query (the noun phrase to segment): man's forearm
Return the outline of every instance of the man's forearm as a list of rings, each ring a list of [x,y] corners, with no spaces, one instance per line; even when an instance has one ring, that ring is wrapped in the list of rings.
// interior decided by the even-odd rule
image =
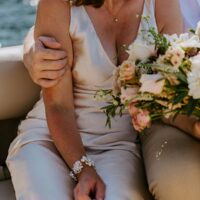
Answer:
[[[167,119],[165,118],[163,121],[166,123],[176,127],[180,129],[185,132],[189,133],[189,134],[193,135],[194,126],[196,121],[198,121],[195,118],[187,116],[188,115],[179,115],[175,117],[175,120],[173,116]]]
[[[29,61],[30,57],[28,54],[31,52],[31,49],[33,46],[35,42],[34,37],[34,25],[29,31],[24,40],[24,45],[23,56],[23,60],[25,65],[27,69],[29,68],[30,60]]]

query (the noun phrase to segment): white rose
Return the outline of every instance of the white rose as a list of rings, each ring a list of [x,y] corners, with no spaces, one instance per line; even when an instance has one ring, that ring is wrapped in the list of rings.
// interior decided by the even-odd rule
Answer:
[[[164,80],[162,75],[160,74],[154,74],[148,75],[150,74],[143,74],[140,80],[141,84],[142,84],[140,90],[140,92],[146,92],[154,94],[158,94],[162,93],[163,88],[165,83],[165,80]]]
[[[199,99],[200,97],[200,70],[198,71],[195,70],[191,72],[188,75],[188,79],[189,95],[191,96],[195,99]]]
[[[179,43],[178,45],[183,48],[200,48],[200,38],[196,35],[193,36],[189,38],[189,39]]]
[[[197,25],[196,32],[195,32],[198,37],[200,38],[200,20]]]
[[[183,33],[179,35],[179,37],[178,41],[180,42],[183,41],[181,42],[189,40],[191,38],[192,34],[190,33]]]
[[[143,61],[147,59],[151,56],[155,55],[156,51],[155,53],[155,45],[148,44],[145,40],[137,39],[134,43],[130,45],[127,52],[128,52],[129,56],[128,60],[134,60],[134,61],[138,60],[142,60]]]
[[[199,71],[200,69],[200,54],[197,55],[191,58],[190,59],[192,67],[191,66],[192,71],[196,70]]]
[[[193,97],[195,99],[196,99],[200,98],[200,55],[199,55],[192,57],[190,60],[192,65],[191,70],[191,71],[188,75],[187,80],[188,78],[189,95]]]
[[[186,41],[190,39],[191,35],[192,34],[186,33],[184,33],[179,35],[175,34],[171,35],[164,34],[164,35],[172,46],[174,45],[178,45],[178,44]]]
[[[164,36],[172,46],[175,42],[176,44],[177,39],[178,41],[179,36],[176,34],[171,35],[165,34],[164,35]]]

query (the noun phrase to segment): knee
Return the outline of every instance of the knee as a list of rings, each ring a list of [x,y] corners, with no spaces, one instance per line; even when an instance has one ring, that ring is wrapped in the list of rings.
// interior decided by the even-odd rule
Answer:
[[[150,194],[148,192],[146,188],[146,191],[143,187],[143,189],[132,186],[134,185],[126,186],[122,185],[124,186],[122,186],[118,188],[112,187],[113,186],[108,187],[106,191],[106,195],[105,200],[151,200]]]
[[[174,175],[173,173],[169,174],[168,173],[156,176],[154,180],[152,180],[149,184],[149,188],[152,194],[156,200],[172,200],[183,199],[195,200],[199,199],[200,193],[200,189],[199,191],[200,185],[200,171],[197,175],[197,173],[186,171],[182,173],[178,172]]]

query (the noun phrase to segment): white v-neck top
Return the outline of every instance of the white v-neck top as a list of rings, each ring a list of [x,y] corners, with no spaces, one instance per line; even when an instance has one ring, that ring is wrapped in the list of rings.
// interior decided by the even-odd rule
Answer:
[[[180,0],[180,2],[182,13],[184,20],[185,27],[185,31],[187,31],[192,28],[195,29],[197,25],[197,22],[200,21],[200,0]]]
[[[117,116],[112,122],[112,128],[105,127],[106,117],[104,113],[99,109],[107,104],[103,102],[95,101],[94,98],[95,93],[100,89],[112,89],[113,71],[116,67],[112,62],[106,53],[97,35],[93,25],[84,7],[72,7],[71,11],[70,34],[73,42],[74,54],[74,66],[72,71],[73,77],[75,111],[77,124],[83,143],[86,148],[99,150],[114,149],[121,149],[134,151],[136,145],[135,143],[137,135],[134,131],[131,123],[131,119],[128,113],[126,113],[121,117]],[[28,114],[26,119],[20,124],[18,138],[14,141],[12,145],[17,146],[31,141],[40,140],[51,140],[51,139],[47,125],[43,100],[41,99],[35,106],[32,111]],[[156,28],[156,22],[154,14],[154,0],[145,0],[145,4],[143,10],[143,16],[150,16],[150,24]],[[142,21],[141,21],[138,33],[148,25]],[[134,17],[135,13],[129,17]],[[139,33],[137,37],[141,37]],[[62,91],[67,93],[69,91]]]

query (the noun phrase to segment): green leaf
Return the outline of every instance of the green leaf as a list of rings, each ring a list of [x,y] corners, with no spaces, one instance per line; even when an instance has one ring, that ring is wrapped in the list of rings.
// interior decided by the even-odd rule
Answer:
[[[188,83],[187,80],[187,79],[186,75],[180,72],[177,72],[176,74],[177,78],[186,84]]]
[[[194,111],[196,106],[198,102],[198,100],[194,99],[191,97],[189,101],[189,102],[185,108],[185,111],[188,116],[190,116],[193,112]]]
[[[174,104],[176,104],[182,102],[182,100],[186,97],[188,93],[187,92],[184,92],[180,93],[176,96],[175,97],[172,102]]]

